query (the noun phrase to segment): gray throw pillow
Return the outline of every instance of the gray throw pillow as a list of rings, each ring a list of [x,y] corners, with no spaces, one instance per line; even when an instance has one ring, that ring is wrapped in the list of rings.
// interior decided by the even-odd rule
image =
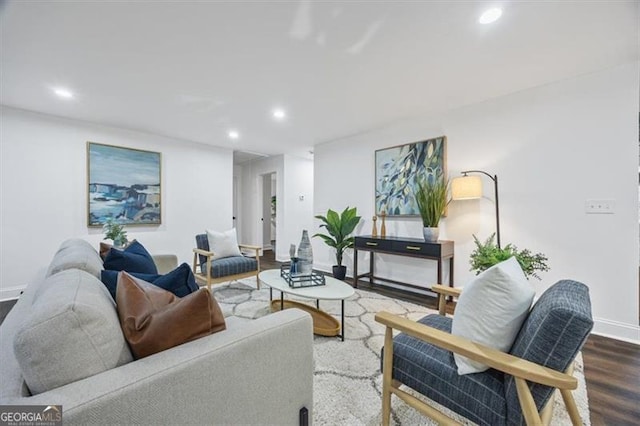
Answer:
[[[19,326],[14,338],[14,352],[19,364],[25,381],[32,394],[37,394],[99,373],[129,362],[133,360],[132,356],[121,330],[115,304],[108,291],[100,281],[88,273],[77,269],[70,269],[56,274],[46,279],[41,285],[34,301],[30,316]]]
[[[103,263],[97,251],[87,241],[77,238],[65,240],[54,256],[47,271],[46,276],[48,277],[65,270],[76,268],[87,272],[99,279],[103,267]]]

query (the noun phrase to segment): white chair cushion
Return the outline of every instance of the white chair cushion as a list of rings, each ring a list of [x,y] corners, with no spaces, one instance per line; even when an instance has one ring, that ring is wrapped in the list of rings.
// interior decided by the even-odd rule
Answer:
[[[234,228],[224,232],[218,232],[210,230],[206,230],[209,246],[209,250],[214,253],[212,260],[235,256],[243,256],[238,245],[236,229]]]
[[[529,311],[535,294],[534,290],[526,278],[518,262],[514,256],[507,260],[495,265],[481,273],[465,287],[457,303],[452,324],[452,334],[457,335],[493,348],[506,352],[510,349]],[[481,372],[487,370],[488,366],[471,360],[455,353],[454,357],[459,375]]]

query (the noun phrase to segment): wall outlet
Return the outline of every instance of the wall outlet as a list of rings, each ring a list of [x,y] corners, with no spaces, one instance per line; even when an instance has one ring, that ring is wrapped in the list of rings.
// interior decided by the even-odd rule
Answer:
[[[585,201],[585,214],[615,214],[615,199],[589,199]]]

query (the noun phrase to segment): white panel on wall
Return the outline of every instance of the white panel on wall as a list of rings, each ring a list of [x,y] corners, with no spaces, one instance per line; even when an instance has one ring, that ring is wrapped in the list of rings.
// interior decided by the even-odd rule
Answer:
[[[543,281],[531,280],[539,294],[559,279],[569,278],[584,282],[590,289],[596,331],[640,342],[638,322],[638,206],[637,175],[638,163],[639,63],[634,63],[520,92],[433,116],[415,118],[367,133],[315,147],[315,213],[324,213],[327,208],[338,209],[355,205],[365,221],[356,234],[370,234],[374,197],[374,150],[381,148],[443,135],[448,137],[448,170],[451,177],[466,169],[480,169],[499,176],[502,242],[546,253],[552,271],[542,274]],[[491,181],[484,180],[484,199],[451,203],[448,216],[442,223],[441,238],[455,240],[455,282],[461,287],[474,275],[469,270],[469,255],[474,248],[472,233],[483,239],[495,231],[495,210]],[[385,256],[378,263],[376,272],[381,276],[418,284],[430,282],[435,268],[424,263]],[[420,237],[421,225],[418,219],[388,220],[387,227],[389,235]],[[616,199],[615,214],[589,215],[584,212],[585,199]],[[334,255],[320,241],[314,241],[314,250],[318,264],[332,265]],[[352,254],[344,260],[351,269]],[[367,265],[365,256],[361,254],[360,265]]]
[[[162,152],[162,224],[158,226],[127,226],[128,236],[139,240],[152,253],[175,253],[181,262],[191,263],[195,234],[203,232],[208,227],[226,229],[232,225],[232,151],[168,138],[2,107],[2,131],[0,143],[1,163],[1,195],[0,296],[8,289],[21,287],[42,277],[53,255],[63,240],[74,236],[89,240],[96,248],[103,237],[101,228],[87,228],[87,199],[86,142],[89,141]]]
[[[313,210],[314,190],[313,186],[314,166],[313,161],[289,155],[285,155],[285,166],[284,171],[285,175],[284,184],[284,201],[285,228],[282,234],[282,240],[278,248],[278,260],[283,261],[289,261],[289,250],[290,244],[294,244],[299,247],[303,229],[308,230],[310,238],[316,231],[313,224]]]

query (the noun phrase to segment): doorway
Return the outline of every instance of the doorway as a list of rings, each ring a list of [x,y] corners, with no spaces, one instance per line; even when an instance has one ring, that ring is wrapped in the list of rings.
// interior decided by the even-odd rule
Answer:
[[[276,193],[277,181],[276,172],[266,174],[262,175],[262,216],[261,220],[262,228],[262,246],[264,250],[276,250],[276,221],[277,201]]]

